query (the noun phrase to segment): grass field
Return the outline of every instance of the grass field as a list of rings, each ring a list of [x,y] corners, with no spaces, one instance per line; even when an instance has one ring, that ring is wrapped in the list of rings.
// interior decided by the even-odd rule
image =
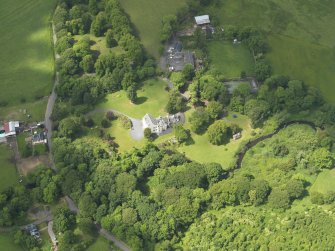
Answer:
[[[332,170],[326,170],[320,173],[317,178],[315,182],[311,188],[310,191],[316,191],[324,194],[328,192],[328,191],[332,191],[335,192],[335,171],[334,169]]]
[[[0,145],[0,175],[1,179],[0,186],[0,192],[2,191],[9,186],[17,184],[18,180],[16,169],[14,164],[10,162],[10,157],[11,159],[12,154],[6,145]],[[1,248],[1,243],[0,246]]]
[[[126,12],[130,17],[131,22],[133,23],[144,46],[148,52],[156,58],[159,56],[160,39],[161,21],[163,16],[171,14],[175,14],[177,10],[184,6],[186,1],[184,0],[171,0],[167,1],[147,0],[122,0],[121,3]]]
[[[107,251],[112,250],[111,247],[111,246],[107,240],[101,237],[98,237],[96,241],[90,246],[88,248],[86,251]]]
[[[99,104],[97,108],[114,109],[127,115],[131,117],[140,119],[147,113],[148,113],[156,117],[167,113],[163,110],[168,101],[168,93],[165,89],[167,85],[164,81],[160,80],[153,79],[151,80],[145,81],[141,89],[137,93],[138,98],[135,104],[132,104],[128,99],[125,91],[121,91],[108,95],[104,103]]]
[[[0,95],[0,101],[8,102],[9,106],[16,105],[23,101],[29,102],[33,101],[37,98],[48,95],[51,92],[54,64],[50,26],[50,20],[52,11],[56,1],[54,0],[47,1],[41,0],[2,0],[0,11],[0,33],[3,34],[0,41],[0,80],[1,78],[0,86],[1,90]]]
[[[14,244],[14,240],[13,239],[9,234],[5,233],[0,233],[0,250],[9,251],[22,251],[24,250],[20,247]]]
[[[110,52],[112,52],[118,55],[122,54],[124,52],[122,48],[119,46],[118,46],[111,48],[107,48],[106,45],[106,38],[104,37],[97,37],[91,34],[87,35],[87,34],[84,36],[89,36],[91,41],[92,41],[91,50],[94,51],[98,52],[98,54],[107,54]],[[74,38],[75,40],[79,40],[84,35],[75,35]]]
[[[228,123],[232,123],[236,124],[243,129],[242,134],[242,138],[236,141],[231,140],[227,145],[217,146],[213,145],[209,142],[207,134],[199,135],[192,133],[192,139],[194,140],[194,144],[189,145],[185,145],[178,148],[179,151],[185,153],[186,156],[193,160],[201,163],[216,162],[222,164],[223,168],[227,168],[234,164],[234,156],[236,152],[242,141],[248,140],[251,136],[250,120],[245,116],[239,114],[237,118],[233,118],[231,113],[230,115],[223,119]],[[191,114],[192,110],[191,110],[186,113],[186,118]],[[189,128],[190,124],[186,123],[184,128]]]
[[[214,41],[209,43],[208,50],[209,48],[209,56],[211,64],[211,68],[217,70],[224,75],[225,78],[239,78],[242,71],[246,72],[247,76],[253,75],[254,71],[254,62],[251,54],[249,50],[244,45],[240,44],[233,45],[233,44],[229,42],[218,41]]]
[[[303,79],[306,83],[319,87],[327,100],[335,102],[335,95],[332,94],[335,90],[335,76],[333,73],[335,69],[335,65],[333,43],[335,39],[335,15],[332,14],[335,7],[335,1],[324,1],[320,0],[308,1],[298,0],[294,1],[280,0],[228,0],[226,1],[221,1],[219,6],[211,6],[206,11],[215,19],[224,25],[229,24],[243,26],[254,26],[259,27],[268,33],[270,50],[268,54],[268,58],[274,67],[274,72],[278,74],[285,74],[295,78]]]

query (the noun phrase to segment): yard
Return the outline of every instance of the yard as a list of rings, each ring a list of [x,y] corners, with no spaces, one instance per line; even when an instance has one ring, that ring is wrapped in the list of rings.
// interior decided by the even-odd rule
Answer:
[[[182,0],[178,1],[178,0],[161,1],[153,0],[122,0],[121,3],[126,12],[130,17],[131,22],[133,23],[143,44],[147,51],[157,59],[159,57],[160,39],[161,21],[163,16],[171,14],[176,14],[178,10],[184,6],[186,1]]]
[[[328,192],[329,191],[335,192],[335,170],[333,169],[331,170],[326,170],[320,173],[317,178],[310,190],[310,191],[314,191],[319,192],[324,194]]]
[[[220,22],[222,25],[253,26],[259,27],[268,34],[269,49],[268,58],[272,65],[276,74],[286,74],[293,78],[298,78],[303,80],[308,84],[318,86],[328,101],[335,102],[335,97],[334,93],[335,89],[335,78],[333,73],[335,70],[335,65],[333,43],[335,39],[335,17],[332,10],[335,8],[335,1],[325,3],[321,0],[309,1],[258,0],[227,0],[218,5],[209,7],[205,11]]]
[[[13,185],[18,184],[18,178],[15,166],[11,161],[12,153],[6,145],[0,145],[0,175],[1,179],[0,186],[0,192],[7,188],[8,187]],[[0,246],[1,248],[1,243]]]
[[[85,36],[89,36],[92,43],[91,48],[92,51],[97,52],[97,54],[107,54],[110,52],[112,52],[118,55],[123,53],[123,49],[121,47],[117,46],[113,48],[107,48],[106,45],[106,38],[104,37],[95,37],[94,35],[90,34],[89,35],[85,35]],[[75,35],[74,38],[75,40],[79,40],[84,35]]]
[[[8,251],[23,251],[23,249],[19,246],[15,244],[14,243],[13,237],[10,234],[6,233],[0,233],[0,246],[1,250]]]
[[[188,145],[184,145],[178,148],[179,151],[185,153],[187,157],[195,161],[202,163],[215,162],[220,163],[225,170],[233,165],[235,160],[234,156],[240,145],[242,141],[248,140],[251,136],[252,129],[251,128],[249,119],[245,116],[237,114],[237,118],[233,118],[233,113],[223,119],[228,123],[232,123],[236,124],[243,129],[242,134],[242,138],[236,141],[232,140],[226,145],[217,146],[213,145],[209,142],[207,134],[199,135],[192,133],[192,139],[194,140],[194,144]],[[186,117],[190,117],[189,116],[192,110],[186,113]],[[189,124],[186,123],[185,128],[189,128]]]
[[[53,76],[54,64],[50,24],[51,14],[56,2],[55,0],[48,1],[40,0],[2,0],[0,11],[0,33],[4,34],[0,41],[0,77],[1,81],[0,86],[1,90],[0,95],[0,101],[3,103],[8,103],[8,107],[14,106],[25,102],[29,103],[49,94],[53,83]],[[4,116],[1,111],[0,117]]]
[[[129,116],[134,118],[141,119],[147,113],[148,113],[156,117],[166,114],[164,108],[168,101],[168,93],[165,89],[167,85],[164,81],[156,79],[152,79],[144,82],[142,87],[137,93],[138,98],[135,104],[132,104],[128,99],[125,91],[121,91],[108,95],[106,100],[103,103],[99,104],[97,108],[108,109],[114,109]]]
[[[239,78],[242,71],[246,72],[247,76],[252,76],[254,72],[254,62],[251,54],[247,47],[241,44],[234,44],[231,42],[213,41],[208,44],[210,63],[211,61],[211,69],[214,69],[220,72],[226,78]]]
[[[107,240],[99,236],[96,240],[92,245],[88,247],[87,251],[105,251],[112,250],[111,247],[111,246]]]

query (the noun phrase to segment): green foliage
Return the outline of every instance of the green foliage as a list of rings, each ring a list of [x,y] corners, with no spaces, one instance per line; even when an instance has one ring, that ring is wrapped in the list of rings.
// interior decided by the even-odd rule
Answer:
[[[183,143],[187,142],[190,138],[191,137],[190,132],[190,131],[186,129],[180,124],[175,124],[173,128],[174,130],[174,134],[176,138],[179,143]]]
[[[263,61],[257,61],[255,67],[255,75],[257,80],[261,82],[262,82],[266,79],[271,76],[272,70],[270,65]]]
[[[76,136],[78,136],[81,131],[81,123],[79,118],[75,117],[70,117],[63,119],[59,124],[59,128],[58,133],[59,131],[59,136],[61,136],[69,138],[73,138]]]
[[[118,44],[116,40],[114,39],[113,35],[113,31],[110,29],[108,29],[106,33],[106,44],[107,48],[112,48],[117,46]]]
[[[216,145],[228,144],[231,136],[231,130],[223,120],[217,120],[219,121],[215,121],[212,125],[208,127],[207,133],[209,141],[213,144]]]
[[[208,114],[209,114],[210,118],[214,120],[220,118],[220,117],[223,113],[223,105],[216,101],[212,101],[211,103],[210,101],[206,109]]]
[[[152,133],[150,128],[145,128],[144,131],[144,137],[147,139],[151,139],[152,135]]]
[[[167,15],[162,18],[162,25],[160,37],[160,41],[163,43],[167,41],[176,30],[177,26],[177,17],[173,15]]]
[[[177,113],[185,110],[185,101],[184,101],[182,96],[181,95],[178,91],[172,90],[169,95],[169,99],[167,104],[165,108],[166,111],[171,114],[175,114]]]
[[[199,134],[200,134],[204,133],[207,129],[210,123],[210,119],[209,115],[206,110],[202,107],[198,108],[192,113],[190,119],[189,117],[189,121],[191,125],[191,130],[196,133]]]
[[[288,209],[290,206],[290,198],[288,191],[283,189],[275,188],[271,191],[271,192],[269,196],[269,202],[270,206],[276,209]]]
[[[60,207],[55,211],[53,222],[54,222],[53,226],[56,233],[65,233],[66,231],[74,228],[76,223],[75,216],[69,209]]]
[[[195,75],[195,73],[194,66],[191,64],[186,64],[183,69],[182,72],[183,78],[188,81],[191,81]]]

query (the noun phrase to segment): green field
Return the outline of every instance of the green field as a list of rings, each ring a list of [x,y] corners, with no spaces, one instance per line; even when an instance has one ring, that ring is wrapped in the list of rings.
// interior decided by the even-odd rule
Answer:
[[[156,58],[159,56],[160,39],[161,21],[163,16],[171,14],[175,14],[177,10],[184,6],[186,1],[184,0],[171,0],[167,1],[147,0],[122,0],[121,3],[126,12],[130,17],[131,22],[133,23],[144,46],[148,52]]]
[[[10,161],[12,154],[11,152],[6,145],[0,145],[0,175],[1,179],[0,186],[0,192],[4,190],[6,188],[13,185],[17,184],[18,180],[16,169],[14,164]]]
[[[254,26],[258,27],[267,32],[270,49],[268,57],[274,68],[274,73],[290,75],[293,78],[298,78],[303,80],[307,83],[319,87],[326,98],[330,101],[335,102],[335,97],[333,93],[335,90],[335,77],[333,73],[335,69],[335,52],[333,48],[335,37],[335,15],[332,13],[335,8],[335,1],[310,0],[306,1],[300,0],[295,1],[281,0],[229,0],[225,1],[221,1],[219,6],[211,6],[206,11],[223,25]]]
[[[0,233],[0,250],[9,251],[22,251],[21,247],[18,246],[14,244],[14,240],[13,239],[9,234],[5,233]]]
[[[106,38],[104,37],[97,37],[91,34],[86,34],[85,36],[89,36],[92,44],[91,45],[91,49],[93,52],[97,52],[97,54],[107,54],[111,52],[116,53],[114,54],[119,55],[123,53],[124,52],[122,48],[119,46],[118,46],[111,48],[107,48],[106,45]],[[83,35],[75,35],[74,38],[77,42],[81,37],[83,37]]]
[[[89,247],[86,251],[107,251],[111,250],[111,246],[107,240],[101,237],[98,237],[96,241],[90,246]]]
[[[335,192],[335,171],[334,169],[332,170],[326,170],[320,173],[317,178],[315,182],[311,188],[310,191],[316,191],[324,194],[328,192],[328,191],[332,191]]]
[[[135,104],[132,104],[128,99],[125,91],[121,91],[108,95],[104,103],[99,104],[97,108],[114,109],[131,117],[135,118],[140,119],[147,113],[152,114],[150,115],[157,117],[166,114],[164,108],[168,101],[168,93],[165,89],[167,85],[164,81],[160,80],[152,79],[144,82],[143,85],[137,93],[138,98]]]
[[[249,119],[245,116],[239,114],[237,118],[233,118],[231,113],[230,115],[223,119],[228,123],[232,123],[236,124],[243,129],[242,134],[242,138],[236,141],[231,140],[227,145],[223,145],[219,146],[213,145],[209,142],[207,134],[199,135],[192,133],[192,139],[194,140],[194,144],[188,145],[184,145],[178,148],[179,151],[184,153],[189,158],[193,160],[201,163],[216,162],[221,164],[225,169],[233,165],[235,160],[234,156],[240,145],[242,141],[248,140],[251,136],[251,130],[252,132]],[[186,113],[187,119],[192,111],[192,110]],[[185,128],[189,128],[189,123],[185,123]]]
[[[254,62],[251,54],[249,50],[244,45],[240,44],[235,44],[235,45],[230,42],[214,41],[209,43],[208,47],[209,51],[209,56],[211,64],[211,69],[217,70],[222,73],[225,78],[239,78],[242,71],[246,72],[247,76],[252,76],[254,71]]]
[[[56,1],[54,0],[47,1],[41,0],[2,0],[0,11],[0,33],[3,34],[0,41],[0,80],[1,78],[0,86],[1,90],[0,95],[0,101],[7,102],[9,106],[16,105],[22,102],[31,102],[49,94],[52,86],[54,64],[50,24],[51,14]]]

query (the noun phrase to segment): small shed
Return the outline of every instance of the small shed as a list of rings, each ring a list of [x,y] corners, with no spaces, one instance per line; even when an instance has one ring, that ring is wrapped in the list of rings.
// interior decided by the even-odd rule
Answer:
[[[196,23],[198,26],[210,24],[210,22],[209,15],[204,15],[200,16],[196,16],[195,19]]]

